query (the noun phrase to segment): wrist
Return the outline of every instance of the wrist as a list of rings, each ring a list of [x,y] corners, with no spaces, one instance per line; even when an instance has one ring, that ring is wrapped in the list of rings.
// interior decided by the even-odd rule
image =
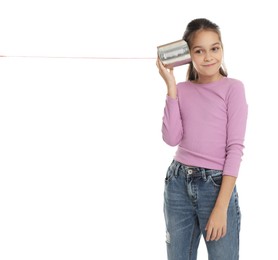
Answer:
[[[214,207],[216,210],[227,211],[228,209],[229,203],[219,202],[217,201]]]
[[[172,98],[176,99],[177,97],[177,91],[176,84],[175,84],[171,83],[173,84],[167,84],[167,87],[168,93],[166,94]]]
[[[172,81],[166,81],[167,88],[169,89],[176,88],[176,84],[175,80],[170,80]]]

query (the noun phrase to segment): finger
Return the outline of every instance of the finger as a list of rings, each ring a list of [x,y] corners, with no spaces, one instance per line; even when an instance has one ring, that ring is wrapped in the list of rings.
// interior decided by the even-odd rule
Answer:
[[[162,61],[159,59],[158,60],[159,64],[161,69],[167,70],[166,69],[166,68]]]
[[[206,241],[209,241],[211,239],[212,229],[209,225],[208,227],[206,227],[207,232],[206,237]]]
[[[163,71],[164,67],[161,61],[160,60],[160,59],[157,60],[158,64],[158,67],[160,71]]]
[[[157,65],[159,65],[160,61],[159,57],[157,57],[156,62]]]
[[[227,227],[225,226],[223,227],[222,236],[220,237],[224,237],[226,235],[227,231]]]
[[[212,231],[210,239],[211,241],[216,240],[217,236],[218,238],[218,233],[219,233],[217,228],[213,228]]]
[[[157,63],[160,65],[161,65],[161,61],[158,57],[157,59]]]
[[[219,229],[217,232],[217,235],[214,240],[217,241],[221,238],[223,233],[223,229]]]

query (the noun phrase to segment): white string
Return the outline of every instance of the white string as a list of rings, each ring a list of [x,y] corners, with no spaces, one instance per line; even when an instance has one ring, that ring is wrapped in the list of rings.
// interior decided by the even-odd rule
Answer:
[[[92,56],[51,56],[33,55],[0,55],[0,58],[34,58],[53,59],[86,59],[105,60],[144,60],[155,59],[158,57],[111,57],[113,56],[109,57],[102,56],[104,57]]]

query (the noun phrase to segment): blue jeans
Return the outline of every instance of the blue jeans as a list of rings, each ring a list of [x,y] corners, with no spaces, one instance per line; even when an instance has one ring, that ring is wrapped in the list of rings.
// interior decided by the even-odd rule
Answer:
[[[164,197],[164,213],[166,225],[166,239],[168,260],[197,260],[197,251],[201,236],[205,238],[206,234],[205,228],[215,203],[220,189],[222,178],[222,171],[206,169],[204,168],[187,166],[174,160],[169,167],[166,175]],[[239,243],[240,221],[241,216],[238,201],[238,195],[235,187],[231,197],[227,213],[227,232],[225,236],[217,241],[205,241],[208,253],[208,260],[239,260]]]

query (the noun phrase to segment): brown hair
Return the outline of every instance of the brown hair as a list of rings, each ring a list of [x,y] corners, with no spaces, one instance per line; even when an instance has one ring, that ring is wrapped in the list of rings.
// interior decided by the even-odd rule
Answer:
[[[192,44],[192,40],[197,31],[203,30],[207,30],[212,31],[218,34],[219,38],[222,48],[223,50],[223,46],[221,38],[221,34],[220,29],[218,25],[204,18],[193,19],[188,25],[183,35],[183,41],[184,39],[187,43],[190,49]],[[194,80],[198,79],[198,74],[194,67],[192,62],[190,62],[189,67],[187,73],[187,80]],[[224,64],[219,69],[220,74],[226,77],[227,77],[228,74]]]

